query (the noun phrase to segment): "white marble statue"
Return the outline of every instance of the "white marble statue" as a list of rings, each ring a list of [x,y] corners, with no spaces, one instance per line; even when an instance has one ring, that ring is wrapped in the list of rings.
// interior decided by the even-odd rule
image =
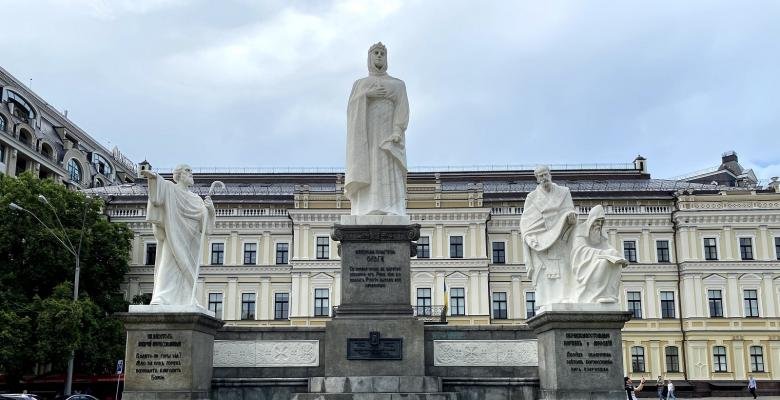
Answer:
[[[409,106],[404,82],[387,74],[387,54],[385,46],[380,42],[370,47],[368,54],[368,64],[369,76],[358,80],[354,83],[348,105],[345,195],[351,201],[351,215],[406,215],[406,176],[407,170],[405,146],[405,134],[409,117]]]
[[[592,303],[611,304],[618,302],[621,268],[626,266],[627,262],[617,249],[611,246],[603,232],[605,217],[604,209],[600,204],[591,209],[585,222],[578,225],[573,242],[571,258],[572,268],[576,282],[573,301],[577,303]]]
[[[173,172],[173,182],[167,181],[152,171],[142,171],[141,174],[148,179],[148,200],[146,220],[152,224],[154,235],[157,241],[157,252],[154,273],[154,284],[151,305],[197,305],[194,293],[204,236],[213,226],[215,219],[215,208],[209,196],[204,200],[188,189],[194,184],[192,169],[186,165],[178,165]]]
[[[552,183],[549,167],[541,165],[534,170],[538,185],[526,198],[520,222],[525,261],[528,273],[536,289],[536,304],[541,307],[559,303],[570,303],[574,286],[570,261],[570,236],[577,219],[569,189]]]

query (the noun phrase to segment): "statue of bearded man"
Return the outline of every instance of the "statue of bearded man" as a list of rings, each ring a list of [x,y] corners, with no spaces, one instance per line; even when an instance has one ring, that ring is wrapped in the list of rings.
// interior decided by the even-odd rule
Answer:
[[[569,260],[571,248],[569,238],[577,219],[569,189],[552,183],[549,166],[538,166],[534,172],[538,185],[526,198],[520,222],[525,261],[528,273],[536,289],[536,304],[541,307],[556,303],[570,303],[570,292],[573,287],[573,280]]]
[[[368,64],[369,76],[358,80],[354,84],[349,99],[347,113],[347,135],[345,195],[351,201],[351,215],[406,215],[406,178],[407,170],[405,146],[405,134],[409,117],[409,106],[404,82],[387,74],[387,50],[381,42],[370,47],[368,54]]]

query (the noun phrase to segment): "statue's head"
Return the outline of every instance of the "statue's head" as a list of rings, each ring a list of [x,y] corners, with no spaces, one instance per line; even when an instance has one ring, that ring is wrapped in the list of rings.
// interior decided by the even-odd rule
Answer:
[[[586,222],[586,226],[588,230],[588,235],[591,241],[595,243],[600,241],[603,236],[603,229],[605,222],[605,212],[603,206],[597,205],[592,207],[589,213]]]
[[[192,172],[192,168],[186,164],[179,164],[174,168],[173,173],[173,181],[177,183],[188,187],[193,185],[194,181]]]
[[[378,75],[385,74],[387,70],[387,49],[380,41],[370,47],[368,54],[368,67],[370,75]]]
[[[545,190],[549,190],[551,186],[552,181],[551,179],[551,175],[549,167],[545,165],[538,165],[534,170],[534,174],[537,180],[537,183],[542,186]]]

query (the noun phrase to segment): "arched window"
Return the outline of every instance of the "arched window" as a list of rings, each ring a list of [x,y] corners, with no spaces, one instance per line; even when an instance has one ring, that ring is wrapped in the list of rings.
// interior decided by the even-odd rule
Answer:
[[[94,187],[102,187],[104,186],[104,182],[100,179],[98,177],[95,181]]]
[[[18,118],[26,122],[27,124],[31,120],[35,120],[35,112],[29,102],[18,94],[12,91],[8,90],[7,93],[7,101],[14,103],[14,107],[13,114]]]
[[[82,176],[82,169],[80,165],[76,159],[70,159],[67,164],[67,168],[69,175],[71,181],[75,183],[80,183]]]
[[[0,131],[6,131],[7,125],[7,121],[5,117],[1,115],[0,116]]]
[[[645,372],[645,359],[644,348],[640,346],[635,346],[631,348],[632,368],[632,372],[636,373],[641,372]]]
[[[106,176],[111,176],[113,169],[110,163],[104,157],[97,153],[93,153],[92,158],[92,162],[98,172]]]
[[[32,134],[28,131],[25,129],[20,129],[19,132],[19,140],[23,143],[27,145],[31,145],[32,141]]]
[[[41,145],[41,154],[48,158],[52,159],[54,154],[52,147],[47,143],[43,142]]]

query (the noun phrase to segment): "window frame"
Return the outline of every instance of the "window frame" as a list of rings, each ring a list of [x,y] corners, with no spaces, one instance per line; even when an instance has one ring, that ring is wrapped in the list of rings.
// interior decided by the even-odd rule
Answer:
[[[744,317],[749,318],[759,318],[761,314],[759,299],[760,298],[759,289],[757,288],[743,288],[743,311]],[[748,298],[748,292],[755,292],[755,297]],[[755,315],[753,315],[754,308],[753,307],[753,303],[755,303]],[[748,303],[750,300],[750,308],[748,308]],[[747,311],[750,310],[750,312]]]
[[[533,318],[536,314],[536,300],[535,291],[525,291],[524,294],[525,311],[526,319]],[[529,294],[533,297],[529,299]],[[531,306],[529,310],[529,305]]]
[[[224,265],[225,257],[225,250],[226,246],[224,241],[218,241],[216,240],[209,243],[209,265],[215,265],[219,266]],[[220,254],[219,263],[215,263],[215,254]],[[216,245],[221,245],[222,249],[219,251],[215,251],[214,246]]]
[[[645,373],[646,369],[645,350],[643,346],[632,346],[630,350],[631,362],[631,369],[632,373]]]
[[[215,318],[222,320],[224,319],[224,293],[220,291],[221,292],[207,292],[207,308],[215,313]],[[212,301],[212,295],[219,295],[219,302]],[[215,309],[212,309],[212,304],[215,304]],[[217,307],[216,305],[220,305]]]
[[[763,346],[757,345],[751,345],[749,348],[749,355],[751,372],[757,373],[766,372],[764,358]],[[756,355],[754,352],[755,349],[759,349]]]
[[[671,244],[670,246],[671,241],[667,239],[655,239],[656,249],[656,263],[671,263]],[[660,257],[661,253],[661,249],[666,251],[666,256],[665,261]],[[666,243],[666,249],[659,247],[659,243],[664,242]]]
[[[290,246],[289,242],[284,242],[280,241],[275,243],[275,265],[289,265],[289,260]],[[285,245],[286,249],[280,251],[280,245]],[[285,261],[280,263],[280,255],[282,255],[282,261]]]
[[[241,313],[240,320],[256,320],[257,316],[256,310],[257,310],[257,292],[241,292]],[[247,300],[247,296],[251,296],[251,300]]]
[[[702,236],[702,241],[703,257],[705,261],[719,261],[719,238],[716,236],[708,237]],[[714,248],[714,257],[709,257],[708,247]],[[712,239],[715,243],[711,246],[707,245],[707,239]]]
[[[327,236],[315,236],[315,258],[318,260],[330,260],[330,238]],[[319,239],[324,239],[324,243],[319,243],[322,241]]]
[[[242,242],[243,254],[242,260],[244,265],[257,265],[259,248],[259,244],[255,241],[245,241],[247,242]],[[254,253],[253,257],[254,257],[252,262],[247,262],[247,256],[248,252],[247,249],[247,245],[254,245],[254,250],[248,253]]]
[[[451,316],[466,316],[466,294],[465,287],[452,287],[449,294],[450,298],[450,309],[449,311]],[[460,291],[458,296],[454,295],[456,290]]]
[[[417,249],[416,258],[421,259],[429,259],[430,257],[431,244],[430,241],[430,236],[426,235],[424,236],[420,236],[416,243]],[[420,243],[424,237],[427,242],[425,243]]]
[[[432,302],[432,288],[428,287],[417,287],[415,290],[415,314],[421,316],[432,316],[433,307]],[[421,296],[421,291],[427,291],[427,296]]]
[[[676,319],[676,299],[675,292],[671,290],[659,290],[659,297],[660,313],[661,319]],[[671,294],[672,297],[671,300],[663,298],[664,294]],[[669,316],[669,312],[671,309],[671,316]],[[671,301],[671,308],[668,306]]]
[[[84,177],[83,168],[80,163],[75,157],[71,157],[66,164],[66,170],[68,173],[68,177],[70,181],[79,184],[81,183]]]
[[[725,346],[713,346],[712,350],[713,364],[713,372],[719,373],[728,372],[728,366],[727,351]],[[721,351],[722,349],[722,355]]]
[[[314,311],[313,316],[318,317],[330,317],[330,288],[314,288],[313,298],[314,300]],[[318,293],[322,293],[324,290],[326,294],[326,297],[318,296]]]
[[[491,301],[492,305],[491,309],[493,317],[493,319],[508,319],[508,297],[507,292],[503,291],[497,291],[491,293]],[[503,299],[497,299],[495,295],[503,295]],[[496,307],[498,304],[498,309]]]
[[[458,259],[464,259],[464,254],[465,240],[464,235],[451,235],[448,237],[449,245],[449,258]],[[460,238],[460,243],[453,243],[453,238]],[[456,253],[457,254],[453,255],[453,247]],[[459,254],[458,251],[458,245],[459,247]]]
[[[741,261],[755,261],[755,240],[753,236],[744,235],[742,236],[737,236],[737,244],[739,248],[739,256]],[[747,240],[749,243],[749,245],[743,245],[743,240]]]
[[[724,318],[723,297],[723,290],[720,288],[715,288],[711,289],[706,287],[707,293],[707,297],[709,317],[712,318]],[[717,306],[719,305],[720,315],[713,315],[713,304]],[[719,296],[720,297],[714,298],[710,296],[711,292],[718,292]]]
[[[274,292],[274,320],[289,320],[290,297],[289,292]],[[278,299],[280,295],[287,295],[286,301]],[[280,309],[279,305],[282,305],[281,311]],[[286,303],[286,309],[285,305]]]
[[[642,307],[643,299],[643,292],[640,290],[627,290],[626,293],[627,310],[632,312],[632,319],[643,319],[643,311]],[[638,293],[638,299],[630,299],[628,295]],[[638,304],[638,310],[636,307],[632,307],[632,305],[635,305]],[[636,311],[639,311],[639,316],[636,315]]]
[[[780,236],[775,236],[774,238],[775,258],[776,260],[780,260]]]
[[[680,373],[679,354],[679,349],[677,346],[673,346],[665,346],[664,350],[665,360],[665,367],[667,373]],[[670,354],[669,349],[674,349],[674,354]]]
[[[495,241],[491,242],[492,262],[494,264],[506,264],[506,241]],[[500,244],[500,248],[498,250],[496,247],[497,244]]]
[[[638,241],[635,239],[630,239],[626,240],[623,240],[623,248],[624,258],[630,263],[638,263]],[[627,247],[626,244],[631,243],[633,247]]]
[[[157,241],[144,241],[144,255],[143,266],[154,266],[156,263],[156,257]],[[151,253],[151,264],[150,261],[150,248],[154,247],[154,252]]]

